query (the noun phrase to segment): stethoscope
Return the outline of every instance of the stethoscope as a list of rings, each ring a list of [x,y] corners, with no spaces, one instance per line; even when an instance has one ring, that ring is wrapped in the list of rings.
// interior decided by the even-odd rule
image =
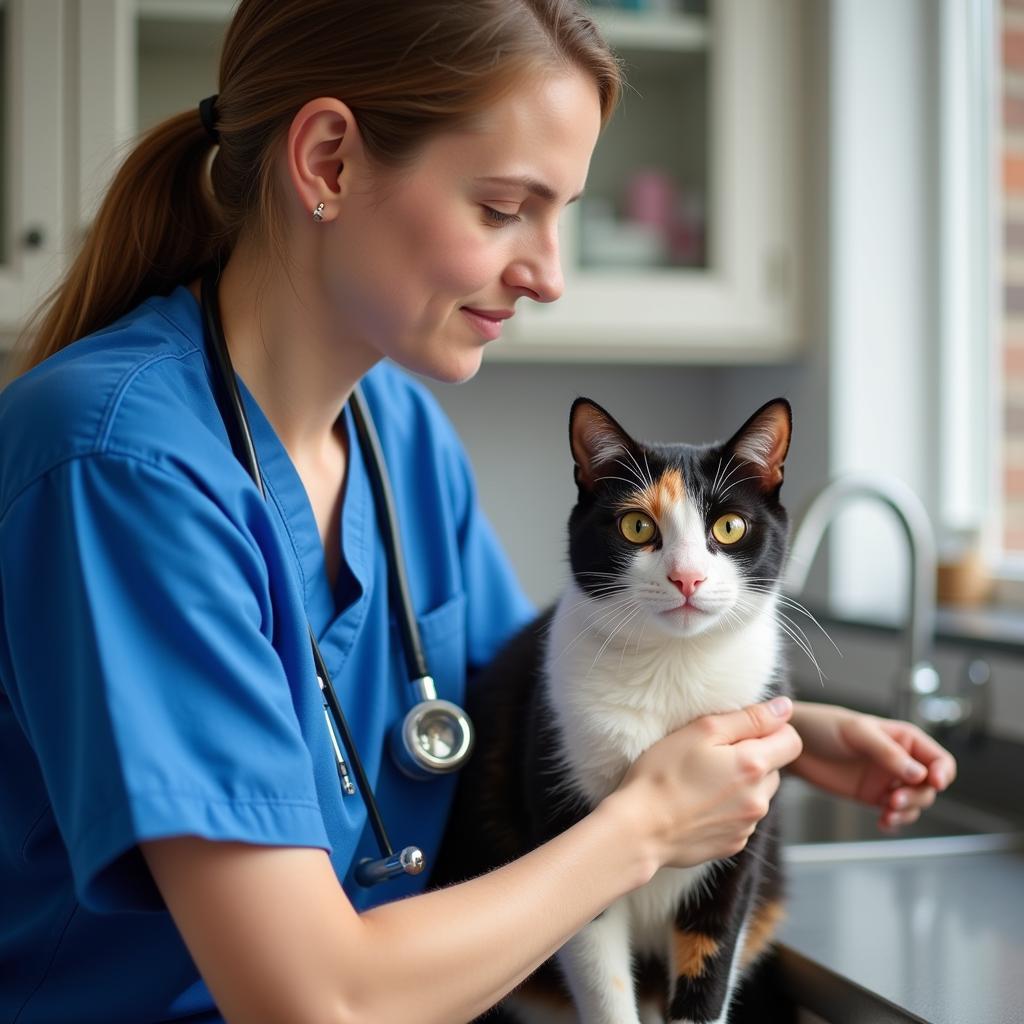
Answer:
[[[351,409],[362,454],[368,470],[378,518],[383,529],[392,599],[402,608],[398,621],[405,662],[418,701],[392,732],[390,747],[397,766],[407,775],[418,780],[450,773],[465,765],[473,744],[473,728],[465,711],[452,702],[438,698],[433,678],[429,674],[411,601],[401,548],[390,484],[375,426],[358,385],[351,394]],[[365,887],[405,874],[416,875],[424,870],[425,860],[421,849],[410,845],[395,853],[388,838],[381,815],[311,626],[307,624],[325,717],[343,795],[350,796],[361,790],[381,855],[377,860],[366,858],[356,866],[355,879]],[[265,501],[266,494],[249,424],[223,334],[218,299],[219,270],[212,266],[202,276],[201,297],[206,347],[214,374],[215,396],[235,454],[252,477]],[[353,784],[337,733],[350,760],[355,780]]]

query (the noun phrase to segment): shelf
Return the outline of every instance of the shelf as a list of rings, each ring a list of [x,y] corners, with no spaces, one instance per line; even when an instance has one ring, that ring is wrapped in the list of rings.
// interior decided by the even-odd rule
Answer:
[[[139,17],[146,19],[152,18],[167,21],[228,23],[239,0],[136,0],[136,10]]]
[[[609,44],[616,49],[627,48],[682,52],[702,51],[708,49],[711,33],[707,19],[703,17],[682,15],[668,15],[599,9],[591,12]]]

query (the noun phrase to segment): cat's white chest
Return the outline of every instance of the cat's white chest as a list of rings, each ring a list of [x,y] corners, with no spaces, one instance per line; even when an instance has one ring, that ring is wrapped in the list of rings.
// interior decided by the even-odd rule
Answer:
[[[684,639],[649,634],[637,640],[632,635],[608,642],[605,632],[587,629],[595,608],[571,585],[556,608],[545,656],[545,695],[561,729],[565,762],[575,785],[595,804],[613,791],[630,765],[655,742],[699,716],[734,710],[761,701],[777,672],[779,660],[777,631],[771,606],[729,634],[702,635]]]

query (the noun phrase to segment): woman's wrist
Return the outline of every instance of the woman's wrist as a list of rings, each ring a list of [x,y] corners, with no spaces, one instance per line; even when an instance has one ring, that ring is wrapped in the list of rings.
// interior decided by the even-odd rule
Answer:
[[[652,830],[650,817],[638,797],[636,781],[628,786],[618,789],[604,799],[592,813],[592,817],[607,830],[611,842],[625,853],[624,871],[625,891],[631,891],[646,884],[662,865],[658,855],[658,844]]]

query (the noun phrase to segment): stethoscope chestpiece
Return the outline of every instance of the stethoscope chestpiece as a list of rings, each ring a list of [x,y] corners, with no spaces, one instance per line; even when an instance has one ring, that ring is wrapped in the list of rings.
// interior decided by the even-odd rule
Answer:
[[[472,724],[464,710],[452,702],[437,698],[433,680],[427,675],[413,682],[421,699],[396,726],[391,735],[392,754],[397,765],[403,773],[412,778],[420,780],[457,771],[466,763],[472,750],[474,739]]]

